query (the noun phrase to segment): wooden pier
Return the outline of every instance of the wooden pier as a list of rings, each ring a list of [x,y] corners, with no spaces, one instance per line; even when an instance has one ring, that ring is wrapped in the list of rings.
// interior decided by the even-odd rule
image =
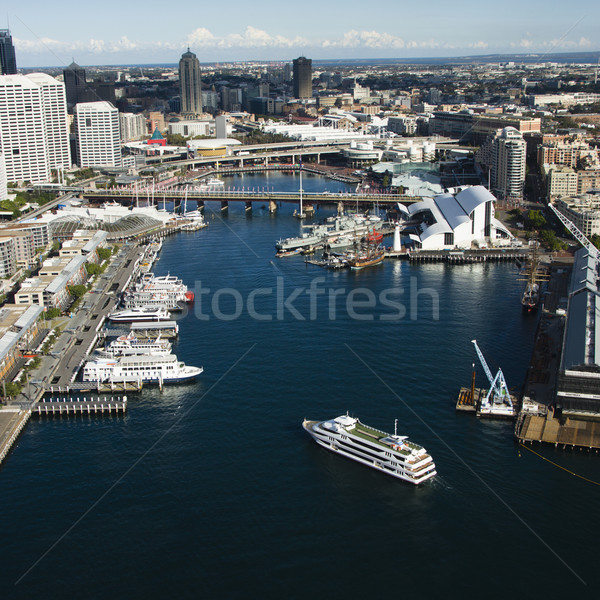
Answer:
[[[74,381],[65,386],[52,386],[46,387],[44,391],[46,395],[61,394],[69,395],[73,392],[87,392],[110,393],[125,393],[140,392],[143,387],[143,382],[139,380],[116,380],[104,382],[84,382]]]
[[[33,414],[42,415],[60,415],[64,414],[69,415],[82,414],[125,413],[127,409],[127,396],[121,398],[108,397],[100,398],[63,398],[44,400],[35,404],[32,409]]]
[[[385,253],[386,258],[406,259],[412,262],[445,262],[451,264],[465,264],[491,262],[511,261],[522,260],[526,256],[526,252],[522,251],[497,249],[487,249],[456,251],[439,251],[417,250],[409,251],[404,249],[400,251],[387,250]]]

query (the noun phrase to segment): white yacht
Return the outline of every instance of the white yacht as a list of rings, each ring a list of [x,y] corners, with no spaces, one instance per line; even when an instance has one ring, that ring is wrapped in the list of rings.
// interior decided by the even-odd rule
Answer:
[[[163,307],[170,311],[181,311],[187,300],[184,294],[180,293],[170,293],[165,290],[153,291],[155,292],[145,291],[140,291],[126,292],[123,296],[123,307],[126,309],[132,309],[140,307],[145,308],[158,308]]]
[[[139,381],[158,384],[181,382],[194,379],[204,371],[202,367],[187,366],[178,360],[174,354],[163,356],[141,355],[133,356],[127,356],[120,358],[102,358],[95,361],[90,361],[85,364],[83,371],[83,382],[132,381]]]
[[[122,356],[146,354],[156,356],[163,356],[171,354],[172,344],[167,340],[163,340],[159,337],[155,339],[139,339],[132,330],[128,335],[120,336],[102,349],[97,349],[96,353],[99,357],[106,358],[113,358]]]
[[[318,444],[334,452],[400,479],[416,484],[420,484],[436,475],[436,468],[432,458],[423,447],[407,440],[407,436],[392,435],[365,425],[355,418],[344,415],[327,421],[312,421],[304,420],[303,427]]]
[[[171,320],[169,312],[163,307],[153,308],[150,307],[146,308],[134,308],[117,311],[109,314],[108,319],[114,322],[136,322],[141,321],[150,322],[167,321]]]

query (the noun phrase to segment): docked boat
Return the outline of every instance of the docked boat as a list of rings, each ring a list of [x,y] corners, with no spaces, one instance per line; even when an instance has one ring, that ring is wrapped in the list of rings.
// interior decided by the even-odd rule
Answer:
[[[384,259],[384,250],[381,248],[366,248],[368,249],[358,251],[354,253],[349,253],[346,258],[349,266],[353,269],[357,270],[381,263]]]
[[[157,356],[163,356],[171,354],[172,345],[169,341],[158,338],[154,339],[139,339],[133,331],[128,334],[119,337],[102,349],[97,349],[96,353],[99,357],[106,358],[114,358],[122,356],[139,355],[143,354]]]
[[[522,297],[522,304],[524,309],[528,311],[534,309],[538,306],[540,299],[540,287],[538,283],[534,282],[528,282],[525,290]]]
[[[203,372],[203,367],[188,366],[179,361],[175,355],[170,354],[165,356],[140,355],[117,358],[102,358],[95,361],[90,361],[85,364],[83,371],[83,382],[132,381],[141,381],[147,383],[176,383],[194,379]]]
[[[171,320],[170,313],[163,307],[153,308],[147,307],[149,308],[132,308],[113,312],[108,315],[108,319],[114,322],[154,322],[167,321]]]
[[[144,308],[158,308],[163,307],[170,311],[179,311],[183,310],[183,306],[187,300],[183,294],[175,294],[164,291],[148,292],[138,291],[126,292],[123,297],[123,306],[125,309]]]
[[[303,427],[317,443],[329,450],[392,476],[417,485],[435,476],[436,468],[432,458],[423,447],[408,440],[407,436],[399,436],[396,432],[392,435],[365,425],[356,418],[345,415],[326,421],[314,421],[304,420]]]

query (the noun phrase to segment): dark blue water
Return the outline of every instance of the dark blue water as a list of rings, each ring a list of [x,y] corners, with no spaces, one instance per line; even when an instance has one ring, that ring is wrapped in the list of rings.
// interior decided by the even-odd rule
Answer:
[[[173,349],[183,361],[206,368],[198,382],[132,397],[127,416],[33,419],[0,472],[2,550],[0,592],[2,598],[356,598],[368,595],[424,598],[597,597],[598,487],[577,479],[514,445],[510,423],[480,421],[453,410],[458,387],[469,384],[474,352],[470,340],[476,337],[493,371],[501,364],[510,387],[519,388],[525,375],[537,321],[521,313],[514,265],[415,265],[393,261],[359,272],[327,272],[304,264],[302,256],[274,259],[274,240],[300,231],[289,205],[273,216],[257,205],[250,215],[234,204],[226,217],[212,204],[207,207],[208,229],[167,239],[154,271],[179,275],[196,290],[196,305],[182,318],[180,338]],[[301,429],[302,418],[327,419],[348,411],[381,430],[392,431],[396,417],[401,431],[423,445],[433,454],[440,476],[417,489],[319,448]],[[598,456],[537,448],[542,454],[582,475],[599,480]],[[307,177],[305,188],[338,190],[330,183]],[[276,176],[269,182],[295,189],[298,179]],[[332,213],[321,209],[317,219]]]

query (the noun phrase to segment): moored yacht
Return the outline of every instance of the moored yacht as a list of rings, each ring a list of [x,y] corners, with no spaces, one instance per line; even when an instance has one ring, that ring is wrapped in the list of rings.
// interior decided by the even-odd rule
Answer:
[[[151,308],[153,307],[141,308],[134,308],[117,311],[109,314],[108,319],[114,322],[134,322],[143,321],[147,322],[162,321],[167,321],[171,320],[169,312],[163,307]]]
[[[96,354],[103,358],[113,358],[121,356],[146,354],[156,356],[164,356],[171,353],[172,345],[168,340],[156,339],[139,339],[132,331],[128,335],[124,335],[119,337],[102,349],[97,349]]]
[[[423,447],[408,440],[407,436],[399,436],[396,432],[392,435],[365,425],[356,418],[345,415],[326,421],[314,421],[304,420],[303,427],[318,444],[336,453],[400,479],[416,484],[420,484],[436,475],[436,469],[432,458]]]
[[[150,383],[175,383],[194,379],[204,371],[202,367],[188,366],[178,360],[174,354],[163,356],[140,355],[117,358],[103,358],[85,363],[83,371],[83,382],[140,381]]]

